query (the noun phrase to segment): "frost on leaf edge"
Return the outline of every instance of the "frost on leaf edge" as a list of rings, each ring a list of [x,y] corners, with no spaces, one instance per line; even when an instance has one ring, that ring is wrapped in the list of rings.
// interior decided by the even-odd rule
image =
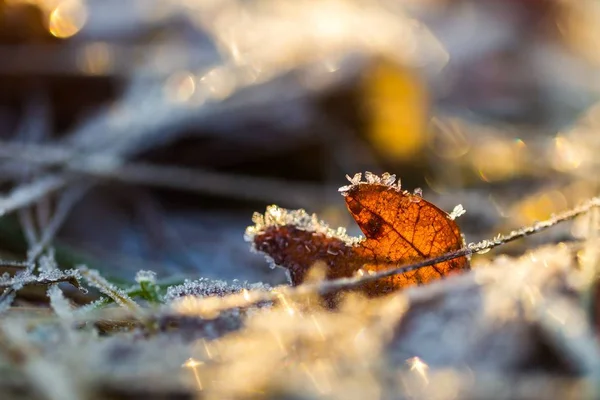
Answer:
[[[368,171],[366,171],[364,175],[365,177],[365,181],[362,181],[362,173],[358,173],[351,177],[347,174],[346,177],[350,183],[350,185],[342,186],[338,190],[344,197],[354,188],[363,184],[373,184],[385,186],[389,188],[397,191],[401,191],[401,183],[399,179],[396,183],[396,174],[391,174],[386,172],[379,176]]]
[[[346,232],[346,228],[342,227],[335,229],[330,228],[328,224],[318,218],[316,214],[309,214],[304,209],[292,210],[288,210],[275,205],[271,205],[266,208],[265,214],[254,212],[252,219],[254,225],[246,228],[244,239],[251,244],[252,249],[256,251],[254,240],[256,236],[265,232],[268,228],[291,225],[301,230],[323,234],[325,237],[339,239],[349,246],[354,246],[364,238],[348,236]]]

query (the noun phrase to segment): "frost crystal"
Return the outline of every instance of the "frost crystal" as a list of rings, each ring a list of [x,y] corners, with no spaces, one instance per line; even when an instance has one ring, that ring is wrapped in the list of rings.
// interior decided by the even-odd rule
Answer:
[[[347,175],[346,178],[350,181],[351,185],[342,186],[337,190],[345,196],[349,190],[356,186],[363,184],[377,184],[387,186],[397,190],[401,190],[401,185],[399,180],[395,186],[396,180],[396,176],[392,174],[386,172],[379,176],[368,171],[364,173],[365,177],[365,181],[361,181],[362,175],[361,173],[355,174],[352,178]]]
[[[57,270],[59,269],[55,259],[54,250],[52,248],[48,250],[47,254],[40,256],[39,263],[39,270],[42,272],[48,272],[52,271]]]
[[[135,280],[138,283],[147,282],[153,284],[157,283],[156,282],[156,273],[153,271],[145,270],[141,270],[136,273]]]
[[[208,297],[221,297],[241,292],[243,290],[253,290],[270,291],[271,287],[267,284],[259,283],[248,284],[247,282],[240,283],[236,281],[230,283],[220,280],[213,280],[206,278],[202,278],[192,281],[186,279],[183,284],[169,287],[165,297],[166,303],[170,302],[179,297],[187,296]]]
[[[357,173],[352,177],[348,177],[350,176],[346,175],[347,179],[349,180],[352,185],[356,185],[360,183],[362,178],[362,173]]]
[[[454,220],[459,217],[465,214],[466,212],[467,211],[463,208],[462,204],[458,204],[458,205],[454,207],[453,211],[449,214],[448,218],[452,220]]]
[[[378,176],[368,171],[365,174],[365,178],[368,184],[376,184],[381,183],[381,178]]]
[[[66,281],[75,283],[81,279],[81,276],[78,270],[67,270],[63,271],[59,270],[54,270],[42,272],[36,276],[27,271],[19,273],[12,277],[3,275],[0,281],[0,287],[5,287],[9,286],[16,290],[20,290],[23,286],[33,284],[45,284],[56,283]]]

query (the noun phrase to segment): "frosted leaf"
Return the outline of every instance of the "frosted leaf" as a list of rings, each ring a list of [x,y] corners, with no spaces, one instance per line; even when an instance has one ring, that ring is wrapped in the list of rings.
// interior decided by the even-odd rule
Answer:
[[[449,214],[448,218],[452,220],[454,220],[459,217],[465,214],[466,212],[467,211],[463,208],[462,204],[458,204],[458,205],[454,207],[453,211]]]
[[[156,274],[154,271],[146,270],[141,270],[136,273],[135,280],[138,283],[146,282],[148,283],[155,284],[156,282]]]
[[[183,284],[169,287],[166,294],[165,299],[167,303],[172,301],[177,298],[186,296],[209,297],[222,297],[240,292],[243,290],[253,290],[270,291],[271,287],[267,284],[257,283],[250,284],[246,282],[240,283],[236,281],[231,283],[221,280],[213,280],[206,278],[201,278],[193,281],[185,280]]]
[[[254,244],[254,237],[258,234],[264,233],[267,228],[274,226],[281,226],[292,225],[301,230],[320,233],[328,237],[332,237],[337,238],[349,245],[355,245],[360,239],[351,237],[347,235],[345,229],[331,229],[328,224],[321,220],[314,214],[308,214],[304,209],[294,210],[287,210],[274,205],[267,207],[264,215],[255,212],[253,219],[255,225],[247,227],[244,237],[245,241],[252,243],[252,250],[255,251]]]

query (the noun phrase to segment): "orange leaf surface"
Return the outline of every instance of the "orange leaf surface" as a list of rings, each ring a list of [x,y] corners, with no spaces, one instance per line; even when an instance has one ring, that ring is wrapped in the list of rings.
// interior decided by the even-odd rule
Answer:
[[[254,214],[255,225],[247,228],[246,237],[252,244],[254,249],[266,254],[273,264],[287,269],[293,286],[302,283],[311,267],[319,260],[326,265],[326,278],[331,279],[378,271],[441,255],[461,248],[465,244],[459,229],[451,216],[417,195],[402,190],[392,174],[384,174],[380,177],[366,172],[366,182],[361,181],[361,173],[350,179],[351,185],[340,188],[349,210],[364,234],[366,238],[352,238],[347,236],[344,229],[332,230],[314,215],[310,215],[302,210],[288,211],[271,205],[264,215]],[[363,285],[363,291],[372,297],[410,286],[424,284],[470,267],[466,256],[405,273],[385,278]]]

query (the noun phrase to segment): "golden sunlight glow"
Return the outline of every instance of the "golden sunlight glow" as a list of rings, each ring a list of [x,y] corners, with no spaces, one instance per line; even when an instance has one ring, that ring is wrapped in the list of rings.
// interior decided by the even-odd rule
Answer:
[[[225,99],[235,90],[236,86],[235,76],[222,67],[218,68],[215,68],[209,71],[199,78],[199,85],[202,85],[215,99]]]
[[[276,291],[273,291],[287,312],[290,316],[294,316],[295,314],[295,310],[288,300],[287,299],[283,294]]]
[[[199,298],[195,296],[186,296],[178,299],[171,304],[174,311],[183,315],[191,315],[198,316],[209,319],[215,318],[219,313],[218,311],[211,307],[211,298]]]
[[[458,119],[452,118],[442,118],[435,116],[430,121],[433,131],[429,138],[429,146],[438,156],[448,159],[456,159],[461,157],[468,153],[470,149],[470,144],[465,134],[465,130]]]
[[[500,181],[510,178],[524,166],[526,155],[523,151],[527,149],[523,141],[510,141],[489,137],[477,144],[477,151],[472,152],[473,158],[473,163],[481,179],[486,182]]]
[[[303,371],[307,375],[314,386],[319,393],[323,394],[330,393],[331,389],[329,382],[323,376],[323,374],[316,375],[305,363],[301,363],[300,366]]]
[[[182,363],[182,367],[191,368],[195,368],[198,366],[202,365],[203,363],[192,358],[189,358],[183,365]]]
[[[91,75],[103,75],[107,73],[112,69],[114,62],[114,56],[110,46],[105,43],[97,42],[85,46],[78,55],[77,62],[78,67],[85,73]]]
[[[84,25],[87,19],[87,11],[84,4],[78,0],[67,0],[62,2],[51,11],[48,22],[48,31],[54,36],[58,38],[68,38],[78,33]]]
[[[516,205],[516,213],[525,220],[522,222],[529,223],[541,220],[552,214],[567,208],[568,204],[567,199],[561,191],[557,190],[553,190],[541,194],[537,194],[523,200]]]
[[[196,368],[204,364],[203,363],[192,358],[189,358],[183,365],[182,363],[182,367],[191,369],[192,370],[199,390],[203,390],[202,382],[201,382],[199,374]]]
[[[311,318],[313,323],[318,333],[321,340],[326,340],[326,338],[323,330],[315,315],[313,314],[312,313]]]
[[[428,376],[427,377],[428,370],[429,368],[427,364],[422,361],[419,357],[413,357],[405,361],[410,366],[410,371],[414,371],[419,375],[420,375],[427,385],[429,383]]]
[[[248,290],[244,288],[242,291],[243,296],[246,301],[250,301],[251,298]]]
[[[584,155],[583,149],[580,148],[565,137],[560,135],[555,138],[554,142],[555,146],[553,159],[555,168],[562,171],[566,171],[575,169],[579,167],[583,161]]]
[[[597,22],[600,17],[600,6],[597,2],[583,1],[571,1],[569,7],[565,7],[559,15],[559,19],[557,22],[558,29],[571,47],[590,61],[600,64],[600,53],[598,50],[600,43],[600,26]]]
[[[183,103],[188,101],[193,95],[196,89],[196,83],[193,75],[186,71],[181,71],[171,75],[167,80],[164,90],[167,97],[170,101],[177,103]]]

